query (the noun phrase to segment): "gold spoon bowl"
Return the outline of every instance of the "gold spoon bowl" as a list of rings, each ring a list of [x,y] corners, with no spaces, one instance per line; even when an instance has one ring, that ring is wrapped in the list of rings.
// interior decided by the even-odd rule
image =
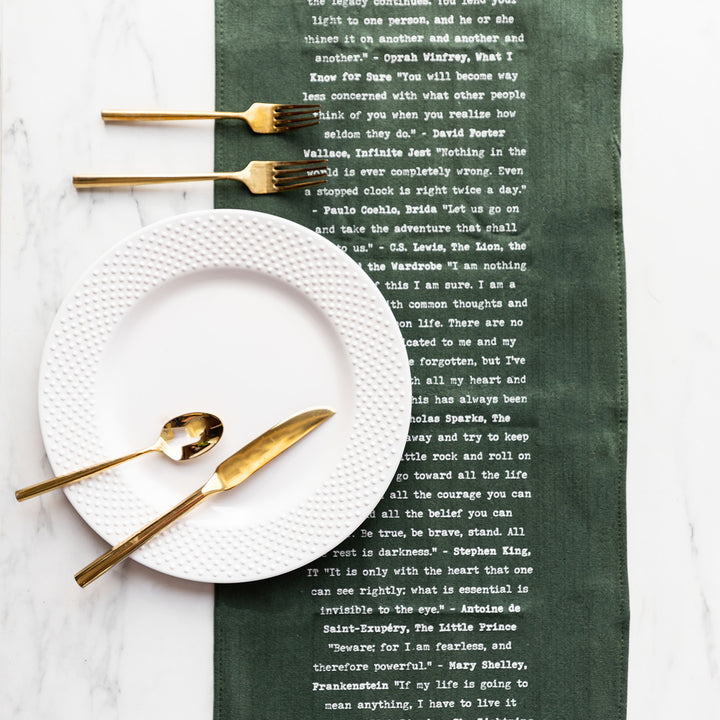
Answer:
[[[16,491],[15,496],[19,502],[57,488],[62,487],[96,474],[129,460],[151,452],[161,452],[173,461],[180,462],[202,455],[213,447],[219,440],[223,432],[223,425],[219,418],[209,413],[193,412],[180,415],[170,420],[164,425],[158,438],[153,444],[139,451],[41,482]]]

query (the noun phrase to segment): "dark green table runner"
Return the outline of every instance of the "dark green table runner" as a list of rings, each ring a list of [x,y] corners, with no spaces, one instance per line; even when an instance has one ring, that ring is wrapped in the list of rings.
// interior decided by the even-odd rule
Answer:
[[[314,128],[278,136],[257,136],[229,123],[216,126],[216,168],[237,170],[251,160],[329,156],[333,177],[318,190],[257,198],[235,184],[216,185],[216,205],[277,213],[314,229],[346,249],[379,284],[404,331],[414,378],[414,413],[405,456],[384,501],[352,538],[308,568],[266,582],[216,587],[215,720],[277,720],[291,718],[370,720],[616,719],[625,717],[627,618],[624,487],[626,398],[623,265],[619,178],[620,6],[611,0],[265,0],[216,0],[217,108],[241,110],[254,101],[321,102],[325,120]]]

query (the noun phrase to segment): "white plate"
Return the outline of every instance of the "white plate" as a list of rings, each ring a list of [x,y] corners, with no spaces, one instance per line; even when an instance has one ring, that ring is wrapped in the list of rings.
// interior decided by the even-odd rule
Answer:
[[[183,215],[152,225],[122,241],[91,268],[60,308],[46,343],[40,374],[39,410],[46,451],[56,475],[151,445],[166,420],[183,412],[202,410],[217,414],[226,426],[222,440],[209,454],[178,464],[155,452],[67,488],[66,495],[83,518],[108,542],[114,545],[204,483],[221,461],[274,423],[310,406],[332,406],[337,414],[233,491],[214,497],[137,551],[133,557],[147,566],[177,577],[210,582],[254,581],[296,569],[326,553],[356,530],[381,498],[393,476],[405,445],[411,410],[410,374],[403,339],[389,307],[369,277],[342,251],[307,228],[275,216],[239,210],[217,210]]]

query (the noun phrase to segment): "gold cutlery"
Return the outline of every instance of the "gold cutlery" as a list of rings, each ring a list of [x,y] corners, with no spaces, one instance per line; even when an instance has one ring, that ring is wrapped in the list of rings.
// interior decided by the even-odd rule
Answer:
[[[327,408],[314,408],[298,414],[270,428],[220,464],[210,479],[200,488],[179,503],[175,507],[108,551],[75,575],[78,585],[84,587],[126,557],[176,520],[211,496],[238,486],[259,469],[302,438],[332,415],[334,411]]]
[[[19,502],[57,488],[67,485],[148,453],[158,451],[175,461],[183,461],[202,455],[213,447],[219,440],[223,432],[223,426],[219,418],[211,414],[194,412],[175,417],[164,425],[158,438],[155,443],[142,450],[38,483],[16,491],[15,495]]]
[[[101,187],[117,187],[146,184],[188,182],[211,180],[234,180],[242,182],[252,194],[267,194],[299,189],[325,183],[327,176],[327,159],[320,159],[293,161],[252,161],[242,170],[235,172],[222,172],[180,175],[77,175],[73,177],[73,184],[78,188]]]
[[[102,119],[111,122],[210,119],[237,119],[244,120],[254,132],[262,134],[279,133],[315,125],[320,121],[319,109],[321,105],[311,105],[254,103],[245,112],[233,112],[219,111],[215,112],[147,111],[102,110]]]

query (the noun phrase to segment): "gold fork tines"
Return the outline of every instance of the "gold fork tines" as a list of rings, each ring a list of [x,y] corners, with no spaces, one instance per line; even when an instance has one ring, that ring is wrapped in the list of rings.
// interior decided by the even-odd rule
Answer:
[[[283,132],[290,130],[316,125],[320,122],[320,105],[275,105],[273,111],[275,132]]]
[[[282,192],[325,183],[328,175],[327,166],[328,160],[324,159],[277,162],[272,164],[272,180],[274,192]]]
[[[243,112],[230,112],[226,111],[206,112],[162,111],[102,110],[102,119],[109,122],[146,121],[213,119],[244,120],[255,133],[264,134],[284,132],[314,125],[320,121],[320,104],[289,104],[255,103]]]
[[[74,175],[73,183],[76,188],[106,187],[118,187],[162,183],[171,183],[216,180],[234,180],[242,182],[252,194],[269,194],[304,188],[325,183],[328,175],[327,158],[295,161],[252,161],[242,170],[235,172],[225,172],[173,175]]]

